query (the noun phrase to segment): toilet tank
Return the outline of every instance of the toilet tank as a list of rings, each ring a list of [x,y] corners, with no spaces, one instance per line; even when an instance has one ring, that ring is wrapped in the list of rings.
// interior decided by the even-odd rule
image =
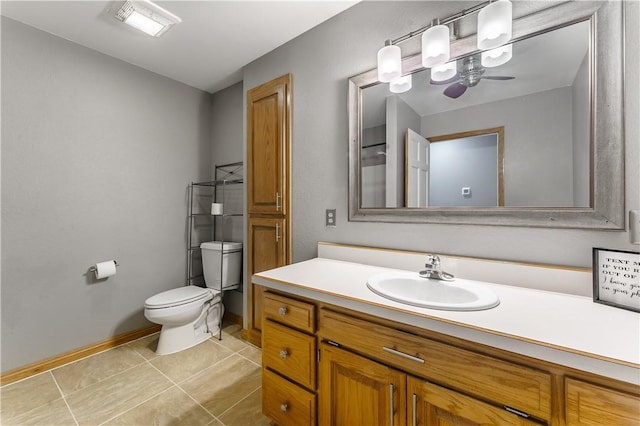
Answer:
[[[242,242],[228,242],[213,241],[209,242],[203,242],[200,246],[202,254],[202,264],[206,287],[220,290],[225,289],[235,288],[239,286],[241,282],[242,256]]]

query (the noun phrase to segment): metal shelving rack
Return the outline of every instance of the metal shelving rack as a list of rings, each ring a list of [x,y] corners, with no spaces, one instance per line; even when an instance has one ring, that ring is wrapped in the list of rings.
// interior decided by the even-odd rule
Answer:
[[[224,231],[229,221],[237,217],[243,217],[242,206],[238,208],[241,212],[233,211],[227,212],[227,205],[224,201],[228,199],[229,190],[241,190],[244,182],[244,170],[242,162],[237,162],[215,166],[215,180],[203,182],[192,182],[189,188],[188,232],[186,285],[197,285],[204,286],[204,278],[201,266],[201,254],[200,243],[204,241],[220,241],[222,246],[220,252],[220,288],[215,289],[220,291],[232,289],[242,292],[242,277],[238,286],[223,287],[224,267],[224,256],[225,244]],[[209,209],[212,203],[223,203],[223,213],[219,215],[212,215]],[[196,228],[211,228],[206,234],[207,238],[197,232]],[[198,205],[197,201],[201,201],[202,199],[209,200],[203,204]],[[200,259],[200,270],[197,266],[197,255]]]

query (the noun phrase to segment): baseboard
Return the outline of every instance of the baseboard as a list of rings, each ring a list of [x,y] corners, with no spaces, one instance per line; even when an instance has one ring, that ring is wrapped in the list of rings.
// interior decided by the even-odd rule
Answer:
[[[235,324],[237,324],[241,326],[243,325],[243,316],[239,315],[226,311],[224,314],[224,319],[225,319]]]
[[[115,347],[160,331],[161,325],[154,324],[144,328],[139,329],[113,337],[104,341],[86,346],[40,361],[3,373],[0,377],[0,385],[5,385],[37,374],[103,351]]]
[[[245,340],[254,345],[258,347],[261,347],[261,333],[257,331],[253,330],[251,330],[243,329],[241,333],[241,337]]]

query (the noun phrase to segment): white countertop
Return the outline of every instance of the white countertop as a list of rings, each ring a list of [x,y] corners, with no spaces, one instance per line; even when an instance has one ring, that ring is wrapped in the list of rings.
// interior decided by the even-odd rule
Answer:
[[[257,284],[400,322],[436,331],[567,366],[640,385],[640,314],[630,311],[595,303],[588,297],[488,283],[483,283],[498,294],[501,302],[497,307],[483,311],[463,312],[438,310],[416,307],[392,301],[370,291],[366,286],[367,278],[372,274],[395,271],[394,269],[321,258],[306,261],[255,274],[252,281]]]

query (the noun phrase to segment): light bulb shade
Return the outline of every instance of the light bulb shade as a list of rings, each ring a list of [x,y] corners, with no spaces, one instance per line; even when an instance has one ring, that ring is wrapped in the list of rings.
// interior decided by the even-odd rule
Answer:
[[[450,79],[454,77],[457,73],[457,61],[452,61],[441,65],[431,68],[431,80],[436,82],[445,81]]]
[[[393,45],[382,47],[378,52],[377,58],[378,70],[378,80],[381,82],[389,82],[401,76],[401,50],[399,46]]]
[[[426,30],[422,35],[422,63],[424,67],[431,68],[443,64],[448,61],[450,57],[449,34],[449,28],[445,25],[436,25]]]
[[[486,6],[479,12],[478,17],[477,47],[482,50],[493,49],[498,47],[508,42],[512,36],[512,3],[508,0],[498,0]]]
[[[399,77],[395,79],[390,82],[389,88],[392,93],[402,93],[406,92],[410,90],[412,86],[412,78],[411,74],[407,74],[409,75]]]
[[[512,44],[508,44],[488,51],[482,52],[481,57],[481,65],[487,68],[496,67],[502,65],[508,62],[512,57]]]

